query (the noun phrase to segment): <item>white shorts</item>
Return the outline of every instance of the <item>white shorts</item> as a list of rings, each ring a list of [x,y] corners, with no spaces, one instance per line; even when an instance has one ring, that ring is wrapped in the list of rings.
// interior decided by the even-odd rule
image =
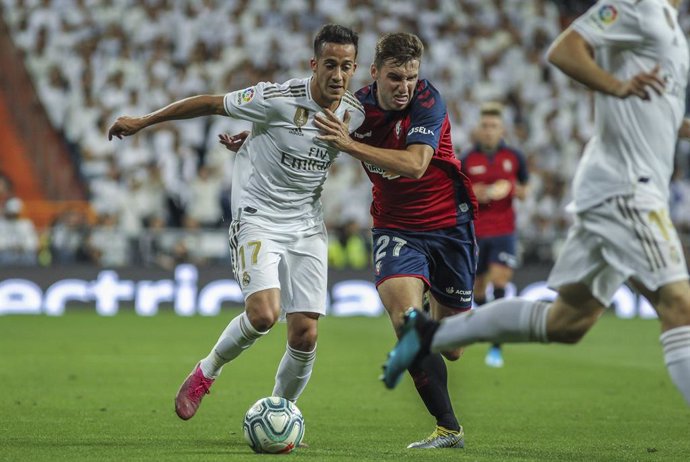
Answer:
[[[311,312],[324,315],[326,310],[327,286],[327,235],[325,226],[322,222],[299,230],[282,231],[246,222],[234,221],[230,225],[229,234],[230,248],[234,274],[241,288],[245,299],[257,291],[273,288],[279,288],[281,293],[281,309],[283,313],[300,312]]]
[[[669,217],[668,209],[664,204],[644,205],[628,196],[616,196],[599,205],[579,213],[548,279],[548,285],[555,289],[571,283],[582,283],[588,286],[593,295],[606,307],[610,304],[617,289],[630,278],[642,284],[648,289],[653,291],[664,285],[689,278],[682,247],[676,231]]]

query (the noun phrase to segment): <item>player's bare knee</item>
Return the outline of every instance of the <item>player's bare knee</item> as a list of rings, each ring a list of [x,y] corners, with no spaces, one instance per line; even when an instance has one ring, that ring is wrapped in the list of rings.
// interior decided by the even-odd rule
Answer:
[[[288,343],[292,349],[303,351],[312,351],[316,346],[318,334],[316,323],[307,327],[307,326],[296,329],[291,329],[288,333]]]
[[[292,349],[305,352],[312,351],[316,347],[317,339],[317,335],[306,335],[303,337],[289,337],[288,343]]]
[[[257,308],[252,310],[247,310],[247,316],[251,324],[257,331],[261,332],[265,332],[269,330],[276,323],[278,319],[278,315],[273,312],[270,308],[260,309],[262,308]]]
[[[251,324],[257,331],[262,332],[268,331],[278,320],[280,312],[280,308],[265,300],[256,299],[248,303],[246,307],[247,316]]]
[[[657,308],[658,313],[662,321],[666,326],[671,328],[686,325],[690,325],[690,287],[684,284],[679,284],[663,289]]]

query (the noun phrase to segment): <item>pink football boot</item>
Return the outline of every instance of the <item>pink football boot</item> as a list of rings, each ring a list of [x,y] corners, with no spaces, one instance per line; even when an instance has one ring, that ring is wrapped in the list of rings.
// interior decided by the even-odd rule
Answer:
[[[201,401],[205,394],[210,394],[209,390],[215,379],[205,378],[198,363],[194,369],[185,380],[178,391],[175,400],[175,410],[178,416],[183,420],[187,420],[193,417],[199,408]]]

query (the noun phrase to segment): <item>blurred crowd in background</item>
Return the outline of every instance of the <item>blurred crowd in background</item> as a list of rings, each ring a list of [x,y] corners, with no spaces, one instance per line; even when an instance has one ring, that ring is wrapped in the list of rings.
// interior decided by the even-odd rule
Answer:
[[[125,140],[107,141],[106,130],[119,114],[141,115],[192,94],[223,94],[264,80],[277,82],[308,75],[314,34],[324,23],[335,22],[350,26],[360,34],[359,68],[351,84],[351,92],[370,82],[369,69],[378,35],[391,31],[407,31],[420,35],[426,46],[420,77],[429,78],[446,98],[457,156],[472,145],[481,103],[497,100],[505,105],[506,142],[520,149],[526,157],[531,177],[528,198],[516,204],[522,261],[550,262],[553,258],[572,218],[564,210],[569,198],[570,181],[583,146],[592,131],[592,102],[590,93],[544,63],[545,49],[574,16],[582,13],[593,2],[530,0],[429,0],[422,2],[395,0],[113,0],[1,0],[3,17],[16,47],[20,49],[38,95],[53,126],[66,138],[88,192],[95,219],[76,211],[66,211],[46,230],[37,230],[21,215],[22,201],[12,195],[12,184],[0,171],[0,264],[58,264],[92,262],[105,266],[146,265],[168,268],[180,262],[228,264],[226,229],[230,219],[229,198],[234,155],[218,144],[218,134],[248,130],[249,124],[226,117],[203,118],[161,125]],[[331,266],[360,269],[369,265],[371,184],[359,163],[342,154],[331,170],[322,197],[331,238]],[[672,216],[681,233],[690,232],[690,183],[687,176],[690,145],[680,142],[671,203]]]

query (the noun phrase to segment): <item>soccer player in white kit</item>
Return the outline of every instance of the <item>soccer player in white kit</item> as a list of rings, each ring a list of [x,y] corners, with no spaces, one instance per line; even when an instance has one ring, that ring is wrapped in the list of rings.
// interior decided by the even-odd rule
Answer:
[[[324,141],[315,139],[319,132],[313,123],[314,116],[326,108],[334,112],[342,119],[349,113],[351,131],[355,131],[364,120],[363,107],[346,88],[356,68],[358,37],[351,29],[329,23],[318,32],[314,41],[314,56],[311,61],[312,76],[279,84],[262,82],[248,88],[223,95],[201,95],[178,101],[143,117],[119,117],[109,131],[109,139],[131,135],[148,126],[166,121],[209,115],[225,115],[253,122],[251,133],[238,153],[233,172],[232,193],[233,220],[229,232],[233,269],[245,297],[245,311],[230,322],[207,357],[201,360],[182,384],[175,399],[176,414],[185,421],[194,416],[202,400],[224,365],[234,359],[270,329],[284,312],[287,322],[287,347],[279,366],[272,395],[296,401],[309,381],[315,359],[318,318],[324,314],[327,295],[327,237],[320,201],[320,193],[329,168],[340,152]]]
[[[384,382],[392,389],[408,365],[427,352],[443,351],[478,342],[547,342],[576,343],[586,334],[612,300],[616,290],[627,281],[653,304],[661,321],[661,340],[666,365],[672,380],[690,405],[690,286],[682,247],[668,213],[669,184],[673,168],[675,146],[678,136],[690,138],[690,120],[684,118],[689,55],[686,38],[678,22],[678,0],[609,0],[598,2],[558,37],[548,52],[549,61],[569,76],[595,91],[595,134],[586,146],[574,179],[574,200],[571,206],[576,219],[549,278],[549,285],[558,290],[558,298],[552,303],[517,298],[493,302],[476,311],[444,319],[440,324],[426,320],[420,311],[408,310],[404,334],[387,361]]]

